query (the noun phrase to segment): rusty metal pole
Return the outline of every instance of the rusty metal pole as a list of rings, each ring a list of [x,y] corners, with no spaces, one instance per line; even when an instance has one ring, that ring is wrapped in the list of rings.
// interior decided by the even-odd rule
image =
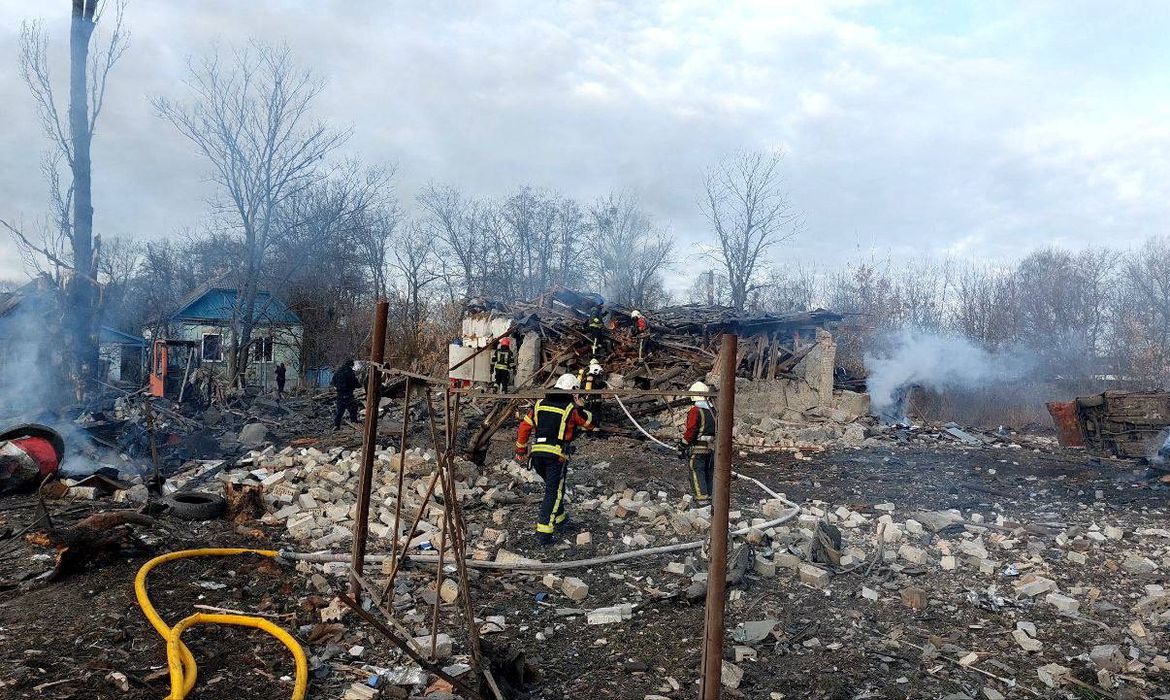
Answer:
[[[371,343],[371,365],[368,372],[362,460],[358,489],[356,520],[354,524],[351,566],[354,573],[350,578],[350,596],[360,600],[361,588],[358,577],[362,574],[366,547],[374,457],[377,433],[381,378],[381,365],[384,359],[388,302],[380,299],[376,305]]]
[[[725,625],[726,583],[730,500],[730,485],[737,349],[737,335],[728,333],[722,335],[720,373],[718,390],[717,425],[708,568],[701,692],[701,700],[718,700],[721,696],[721,679]]]
[[[393,551],[397,554],[399,542],[402,536],[401,527],[401,520],[406,454],[408,443],[408,431],[410,420],[410,399],[412,387],[412,378],[407,377],[405,383],[405,393],[403,401],[402,420],[398,458],[398,467],[394,522]],[[407,544],[403,544],[404,550]],[[392,580],[389,585],[393,585]]]

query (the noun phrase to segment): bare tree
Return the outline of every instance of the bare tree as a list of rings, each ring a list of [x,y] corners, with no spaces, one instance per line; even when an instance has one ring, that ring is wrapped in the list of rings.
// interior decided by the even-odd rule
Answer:
[[[395,274],[393,288],[397,297],[397,306],[401,311],[401,341],[403,359],[413,359],[420,341],[420,334],[429,288],[443,277],[436,262],[436,241],[425,234],[425,230],[414,222],[400,227],[396,238],[390,265]]]
[[[183,103],[160,97],[153,100],[156,111],[192,142],[212,167],[212,178],[219,186],[245,245],[231,336],[228,340],[228,377],[233,383],[241,369],[257,317],[256,303],[259,277],[271,244],[281,205],[322,177],[321,163],[349,137],[349,131],[337,131],[311,119],[311,105],[323,90],[323,83],[309,71],[295,67],[288,49],[255,44],[237,51],[225,62],[217,52],[190,64],[186,83],[191,93],[191,102]]]
[[[740,311],[744,308],[750,292],[758,286],[758,275],[765,266],[765,255],[771,247],[797,234],[799,217],[782,187],[780,168],[782,157],[780,153],[744,152],[719,163],[705,175],[705,196],[701,203],[701,208],[714,229],[720,246],[714,257],[724,268],[730,289],[732,306]]]
[[[449,185],[439,185],[433,182],[427,184],[416,198],[424,216],[417,223],[427,235],[438,239],[457,262],[457,273],[461,281],[461,294],[470,297],[480,294],[478,268],[483,256],[483,228],[477,225],[476,204],[464,197],[458,189]]]
[[[80,395],[84,393],[97,368],[98,292],[97,257],[93,224],[91,145],[104,100],[108,75],[128,47],[129,35],[122,27],[124,3],[116,2],[113,29],[106,42],[91,51],[91,42],[100,17],[101,0],[71,0],[68,113],[62,117],[48,64],[48,34],[39,20],[23,22],[20,37],[20,70],[36,104],[41,126],[54,146],[43,167],[50,186],[52,229],[44,231],[39,245],[14,224],[0,220],[18,242],[28,262],[31,256],[43,256],[59,274],[65,269],[72,270],[64,284],[66,319],[66,355]],[[63,185],[58,165],[63,160],[69,165],[71,179]],[[60,243],[68,241],[68,250]]]
[[[1170,386],[1170,237],[1156,237],[1148,240],[1141,248],[1128,254],[1123,261],[1120,278],[1117,282],[1118,291],[1114,301],[1114,351],[1125,359],[1128,371],[1151,385]]]
[[[592,227],[592,254],[588,256],[590,276],[610,301],[634,307],[647,307],[657,300],[652,298],[662,287],[661,275],[671,265],[675,242],[668,233],[655,227],[649,216],[642,211],[633,195],[628,192],[614,192],[596,202],[589,210]]]
[[[768,313],[784,313],[812,310],[818,303],[821,290],[821,283],[813,269],[804,265],[795,265],[781,269],[769,270],[763,284],[751,298],[748,306],[753,310]],[[692,298],[706,299],[708,278],[706,274],[700,276],[692,290]]]

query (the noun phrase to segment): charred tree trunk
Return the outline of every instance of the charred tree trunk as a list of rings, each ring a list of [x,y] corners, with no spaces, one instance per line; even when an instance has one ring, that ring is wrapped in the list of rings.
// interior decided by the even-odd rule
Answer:
[[[96,268],[95,249],[93,237],[93,213],[91,189],[91,158],[92,126],[90,122],[87,72],[91,37],[94,31],[97,0],[72,0],[72,11],[70,41],[70,84],[69,129],[72,151],[73,205],[71,238],[74,272],[68,285],[67,308],[72,369],[79,395],[84,395],[89,383],[96,375],[98,353],[97,338],[95,274]]]

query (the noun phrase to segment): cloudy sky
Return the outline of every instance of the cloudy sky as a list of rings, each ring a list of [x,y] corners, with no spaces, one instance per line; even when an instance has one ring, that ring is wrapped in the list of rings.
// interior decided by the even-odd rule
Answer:
[[[125,17],[133,43],[112,78],[94,149],[96,227],[101,233],[147,239],[181,234],[205,221],[211,190],[205,164],[149,107],[150,95],[181,96],[186,58],[252,38],[286,45],[329,81],[318,116],[354,130],[346,151],[368,162],[398,164],[400,192],[408,198],[426,180],[451,182],[474,194],[498,195],[527,182],[587,200],[613,188],[633,188],[653,215],[673,229],[692,251],[708,234],[697,205],[703,169],[736,149],[780,149],[786,154],[785,179],[805,222],[801,236],[777,256],[815,262],[906,254],[1007,259],[1044,245],[1130,244],[1166,231],[1170,202],[1170,3],[1156,1],[1008,0],[892,2],[853,0],[730,2],[400,2],[345,0],[202,0],[196,3],[132,0]],[[20,20],[41,16],[54,37],[53,52],[64,61],[68,21],[66,0],[0,0],[0,217],[32,223],[44,215],[45,189],[38,166],[47,147],[16,66]],[[22,269],[11,242],[0,237],[0,277],[15,278]],[[692,255],[679,270],[677,287],[697,268]]]

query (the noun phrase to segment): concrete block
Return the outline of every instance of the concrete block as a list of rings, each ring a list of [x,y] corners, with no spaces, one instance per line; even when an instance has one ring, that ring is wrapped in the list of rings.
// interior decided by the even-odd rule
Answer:
[[[784,569],[793,572],[798,572],[803,560],[792,554],[785,552],[781,552],[774,555],[773,560],[778,569]]]
[[[1062,613],[1072,614],[1078,612],[1080,603],[1078,600],[1058,593],[1049,593],[1045,598],[1046,602],[1056,607]]]
[[[1095,666],[1099,669],[1114,672],[1119,672],[1125,670],[1126,666],[1126,660],[1120,649],[1119,645],[1113,644],[1108,645],[1099,645],[1094,647],[1090,652],[1090,659]]]
[[[442,600],[446,603],[453,603],[457,601],[460,595],[460,588],[458,583],[454,579],[446,578],[441,585],[439,593]]]
[[[435,636],[436,653],[436,657],[440,659],[444,659],[452,656],[453,646],[453,641],[451,637],[443,632]],[[429,654],[431,648],[432,640],[431,635],[424,635],[419,637],[415,637],[414,640],[423,650]]]
[[[816,588],[824,588],[828,586],[831,578],[829,571],[815,565],[806,563],[802,563],[799,567],[799,574],[801,582]]]
[[[923,565],[926,561],[926,552],[920,548],[909,545],[902,545],[898,550],[898,555],[903,559],[915,565]]]
[[[581,602],[588,596],[589,588],[587,584],[579,578],[573,577],[566,577],[562,583],[562,591],[567,597],[576,602]]]
[[[1028,597],[1034,597],[1057,589],[1055,581],[1044,577],[1032,575],[1028,575],[1021,579],[1016,585],[1018,594]]]

